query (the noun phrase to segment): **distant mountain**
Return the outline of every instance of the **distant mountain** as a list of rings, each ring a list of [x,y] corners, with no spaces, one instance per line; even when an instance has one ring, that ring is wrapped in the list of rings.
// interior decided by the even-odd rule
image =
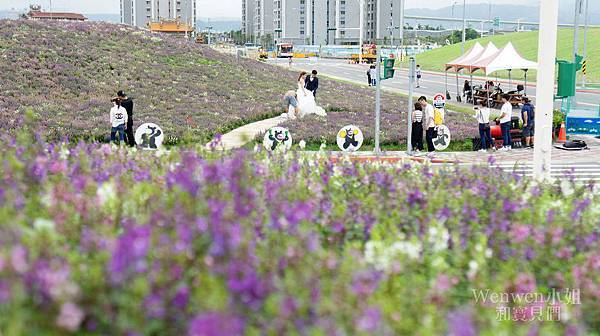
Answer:
[[[473,19],[492,19],[499,16],[501,20],[516,21],[520,19],[522,21],[539,22],[539,7],[533,6],[514,5],[502,4],[483,4],[474,4],[466,6],[467,17]],[[450,6],[438,9],[416,8],[406,9],[406,15],[457,18],[462,18],[463,6],[457,4],[454,8]],[[559,23],[573,23],[574,12],[573,3],[569,3],[561,2],[559,13]],[[600,1],[591,1],[589,14],[590,24],[596,25],[600,25]],[[449,23],[438,21],[431,21],[419,20],[419,23],[437,26],[441,24],[445,27],[451,28]],[[411,24],[416,20],[407,21]],[[583,14],[581,23],[583,24]]]
[[[212,26],[212,31],[219,32],[228,32],[234,30],[236,31],[241,29],[241,19],[235,19],[221,20],[216,20],[210,19],[210,21],[206,20],[201,20],[197,21],[197,26],[199,30],[205,30],[208,26]]]
[[[20,13],[15,11],[0,11],[0,19],[16,19],[18,18]]]

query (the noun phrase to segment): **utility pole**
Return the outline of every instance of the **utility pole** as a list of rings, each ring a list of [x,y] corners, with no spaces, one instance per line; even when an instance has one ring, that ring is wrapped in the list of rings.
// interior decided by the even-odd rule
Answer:
[[[413,153],[412,142],[412,123],[413,103],[414,85],[416,66],[416,62],[414,57],[411,57],[409,61],[409,86],[408,105],[407,128],[407,154],[411,155]]]
[[[362,48],[363,44],[364,26],[364,0],[358,0],[360,8],[359,11],[360,18],[359,19],[359,48],[359,64],[362,64],[362,56],[363,52]]]
[[[377,63],[376,68],[377,75],[376,76],[376,106],[375,113],[376,111],[375,130],[375,144],[374,153],[381,153],[380,146],[380,116],[381,94],[381,71],[380,73],[381,58],[380,54],[381,50],[381,46],[377,45],[376,49],[377,55],[377,60],[376,58]]]
[[[545,0],[544,5],[540,7],[539,45],[538,52],[538,76],[536,89],[537,95],[537,107],[535,113],[535,117],[534,162],[533,171],[536,179],[541,180],[550,178],[551,170],[552,130],[553,111],[554,105],[555,61],[556,57],[558,16],[559,0]]]
[[[574,30],[574,35],[573,58],[573,63],[577,65],[577,56],[579,52],[579,30],[580,18],[582,10],[582,4],[583,0],[575,0],[575,7]],[[571,98],[571,102],[572,106],[577,106],[576,99],[576,95]],[[576,83],[578,81],[575,79]]]
[[[404,53],[403,48],[404,50],[404,27],[405,23],[404,19],[405,13],[405,0],[401,0],[400,13],[400,53],[402,54]],[[400,57],[400,68],[402,68],[402,57]]]
[[[465,51],[466,33],[466,0],[463,0],[463,26],[462,39],[461,54],[463,54],[463,56]]]
[[[585,17],[584,41],[583,52],[583,56],[584,60],[587,60],[587,44],[589,25],[589,0],[586,0]],[[586,88],[586,75],[587,74],[583,73],[582,78],[582,82],[583,88]]]

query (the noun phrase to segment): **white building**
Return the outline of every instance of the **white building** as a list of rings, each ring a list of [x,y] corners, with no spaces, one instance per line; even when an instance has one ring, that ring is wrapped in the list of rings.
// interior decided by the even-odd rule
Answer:
[[[242,28],[248,39],[252,36],[265,36],[271,34],[275,43],[285,43],[321,45],[338,44],[358,44],[360,31],[360,6],[361,0],[242,0]],[[400,24],[401,0],[362,0],[364,5],[363,38],[364,43],[389,41],[393,33],[395,39],[399,38],[400,30],[397,28]],[[272,8],[272,15],[268,10]],[[251,12],[253,17],[249,16]]]
[[[139,27],[147,27],[150,22],[158,22],[164,20],[178,20],[191,26],[195,26],[196,18],[196,0],[120,0],[121,22],[127,24]]]

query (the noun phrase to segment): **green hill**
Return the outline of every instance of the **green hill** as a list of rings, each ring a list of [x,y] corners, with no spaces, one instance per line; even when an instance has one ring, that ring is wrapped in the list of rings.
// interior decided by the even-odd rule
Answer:
[[[538,31],[523,32],[492,36],[469,41],[467,42],[466,51],[478,41],[484,46],[491,41],[499,48],[505,46],[508,42],[512,42],[516,48],[524,58],[531,60],[537,60],[538,46]],[[426,52],[417,56],[417,62],[423,69],[427,70],[444,71],[444,64],[460,56],[461,52],[461,43],[452,45],[448,46]],[[600,29],[590,29],[588,37],[588,82],[600,83],[600,56],[597,52],[600,48]],[[557,47],[557,58],[572,60],[573,34],[573,29],[559,29]],[[508,74],[505,70],[492,75],[504,78],[508,78]],[[523,78],[523,72],[521,71],[513,71],[513,78]],[[580,54],[583,50],[583,30],[580,30]],[[530,71],[528,78],[535,79],[536,75],[536,71]],[[474,74],[482,75],[481,70]]]

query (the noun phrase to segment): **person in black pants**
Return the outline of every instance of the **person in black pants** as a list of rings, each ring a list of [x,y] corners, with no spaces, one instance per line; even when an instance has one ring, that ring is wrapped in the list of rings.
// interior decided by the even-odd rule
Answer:
[[[316,101],[316,94],[319,84],[319,83],[316,70],[312,70],[312,73],[310,77],[306,79],[305,86],[307,90],[312,92],[315,99]]]
[[[412,124],[411,139],[412,149],[418,151],[424,151],[423,138],[423,113],[421,103],[417,102],[414,107],[414,110],[412,114]]]
[[[434,109],[432,105],[427,102],[427,98],[425,96],[421,96],[418,101],[420,104],[423,110],[424,125],[426,130],[426,137],[427,147],[429,152],[434,152],[435,148],[433,142],[434,137],[435,139],[435,130]]]
[[[123,90],[117,91],[117,95],[120,99],[122,101],[121,106],[123,106],[127,112],[128,117],[125,131],[126,135],[126,141],[130,147],[135,147],[135,140],[133,130],[133,112],[134,104],[131,98],[128,98],[126,94]]]

